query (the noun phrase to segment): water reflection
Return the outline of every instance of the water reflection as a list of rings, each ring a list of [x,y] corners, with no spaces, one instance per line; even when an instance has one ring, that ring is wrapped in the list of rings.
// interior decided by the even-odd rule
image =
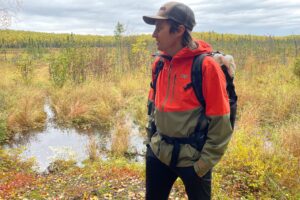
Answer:
[[[111,133],[102,133],[98,131],[86,133],[88,132],[83,133],[74,128],[62,128],[57,126],[54,121],[55,115],[50,106],[48,101],[45,102],[44,110],[47,115],[46,125],[44,130],[36,131],[26,134],[16,134],[16,135],[11,144],[5,146],[5,148],[15,148],[23,146],[27,149],[23,152],[22,157],[26,159],[27,158],[35,157],[37,165],[36,171],[45,171],[51,162],[57,159],[75,159],[80,166],[81,162],[89,157],[89,148],[91,140],[95,140],[98,150],[99,156],[103,159],[107,159],[107,154],[111,149]],[[143,161],[143,155],[145,151],[145,148],[143,144],[144,139],[140,136],[138,128],[133,122],[131,118],[128,118],[126,122],[130,124],[131,129],[131,133],[129,137],[129,147],[128,152],[136,155],[132,160],[139,161]]]

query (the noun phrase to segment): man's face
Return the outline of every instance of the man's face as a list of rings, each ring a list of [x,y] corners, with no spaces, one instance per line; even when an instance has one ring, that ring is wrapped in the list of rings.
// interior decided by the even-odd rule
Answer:
[[[175,31],[175,33],[170,33],[170,24],[166,21],[168,20],[157,20],[155,24],[155,29],[152,35],[156,40],[156,42],[158,50],[163,51],[168,53],[171,52],[178,43],[181,43],[180,36],[179,38]]]

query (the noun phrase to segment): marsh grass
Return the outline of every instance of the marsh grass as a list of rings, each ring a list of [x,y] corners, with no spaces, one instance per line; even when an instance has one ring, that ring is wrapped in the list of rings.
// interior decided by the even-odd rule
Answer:
[[[100,81],[94,80],[86,83],[80,86],[74,88],[72,84],[66,85],[62,88],[58,90],[51,90],[51,96],[52,102],[56,115],[58,122],[68,124],[72,124],[76,126],[82,127],[87,126],[93,126],[107,129],[110,128],[113,120],[114,114],[122,105],[122,98],[116,86],[111,82]]]
[[[118,156],[124,156],[125,152],[127,152],[129,144],[129,140],[130,128],[126,122],[126,118],[124,116],[120,116],[115,120],[117,120],[116,123],[114,130],[112,134],[112,144],[111,148],[113,155]]]
[[[119,87],[123,97],[126,110],[131,113],[132,117],[133,115],[134,120],[138,125],[142,127],[146,124],[147,116],[145,115],[147,107],[145,106],[147,101],[147,96],[149,89],[148,87],[150,83],[150,73],[145,72],[144,69],[141,69],[136,72],[129,73],[125,75],[120,77],[119,82]]]
[[[29,76],[32,76],[32,82],[24,84],[24,81],[18,67],[12,64],[3,62],[5,63],[1,63],[1,73],[3,76],[0,81],[0,86],[1,90],[0,95],[1,112],[0,116],[1,126],[1,132],[3,131],[7,138],[11,137],[14,133],[19,132],[26,132],[30,130],[43,127],[46,119],[46,115],[43,111],[47,88],[45,82],[49,81],[47,80],[47,76],[44,78],[38,76],[42,75],[40,74],[33,73]],[[41,83],[37,84],[36,83],[35,77],[39,77],[40,82]],[[40,68],[38,68],[37,72],[40,72]]]
[[[299,154],[299,130],[300,103],[295,99],[300,99],[300,90],[293,72],[293,65],[267,65],[265,66],[259,66],[264,69],[251,68],[247,66],[238,72],[235,80],[239,97],[239,102],[237,127],[234,133],[227,152],[221,162],[216,168],[215,173],[216,180],[214,186],[215,197],[223,199],[239,198],[260,199],[268,198],[283,199],[294,199],[299,196],[299,164],[300,159]]]
[[[7,124],[8,130],[14,132],[14,133],[28,131],[37,128],[43,127],[45,122],[46,116],[46,115],[43,111],[44,101],[45,97],[42,93],[27,94],[28,93],[20,98],[17,103],[18,107],[13,109],[11,113],[10,113],[8,117]]]
[[[16,132],[22,132],[37,128],[43,127],[45,122],[46,116],[43,110],[44,100],[45,96],[45,92],[41,89],[27,84],[25,86],[20,74],[15,72],[18,72],[18,68],[12,64],[3,63],[1,67],[3,76],[0,81],[1,94],[0,103],[2,104],[1,109],[2,126],[7,130],[6,134],[12,134]]]
[[[86,147],[88,155],[89,155],[89,159],[92,161],[96,161],[100,158],[98,156],[99,150],[98,146],[96,142],[96,138],[94,134],[91,133],[89,136],[89,141]]]
[[[285,120],[289,119],[292,114],[295,113],[300,112],[299,107],[299,101],[294,100],[300,98],[299,86],[296,83],[296,79],[291,72],[292,72],[292,66],[278,65],[269,66],[271,65],[267,66],[260,66],[265,69],[252,72],[254,71],[244,70],[239,72],[237,80],[236,78],[237,91],[239,95],[239,105],[242,111],[244,106],[245,105],[250,104],[255,108],[253,116],[258,115],[259,121],[264,124],[271,124],[278,123]],[[249,76],[253,76],[250,79]]]
[[[271,52],[272,48],[261,46],[265,51],[256,50],[254,46],[245,50],[245,43],[241,42],[241,46],[235,48],[236,54],[232,53],[239,63],[235,81],[236,89],[239,96],[237,126],[227,151],[221,162],[215,167],[213,194],[215,199],[300,199],[299,163],[300,155],[299,149],[300,99],[299,81],[294,70],[294,60],[290,57],[284,57],[284,62],[280,61],[282,55]],[[146,122],[146,106],[150,77],[150,66],[144,69],[144,66],[152,61],[151,56],[147,57],[142,56],[139,52],[144,52],[147,44],[142,39],[139,45],[132,45],[136,48],[131,54],[122,49],[124,60],[115,67],[116,62],[116,48],[104,49],[99,49],[94,55],[85,81],[79,84],[74,84],[71,80],[67,80],[61,88],[55,87],[49,79],[49,72],[46,65],[35,66],[33,79],[26,87],[20,79],[14,59],[20,57],[21,52],[17,52],[16,55],[7,54],[8,61],[1,65],[0,96],[1,110],[0,128],[12,132],[30,129],[43,124],[43,105],[45,96],[49,95],[51,99],[51,106],[55,109],[56,119],[60,124],[74,126],[86,129],[97,126],[103,130],[114,130],[113,135],[112,150],[118,158],[123,156],[128,147],[128,137],[130,130],[126,123],[126,114],[129,113],[142,128]],[[98,149],[92,136],[91,141],[88,149],[91,161],[96,160],[93,165],[97,165],[96,158]],[[128,161],[122,161],[128,165]],[[288,48],[287,53],[292,50]],[[114,165],[115,161],[109,164]],[[126,60],[127,56],[130,60]]]
[[[300,115],[294,115],[279,128],[278,133],[280,140],[280,145],[290,153],[288,154],[291,154],[300,160]],[[299,164],[299,171],[300,169],[300,162]]]

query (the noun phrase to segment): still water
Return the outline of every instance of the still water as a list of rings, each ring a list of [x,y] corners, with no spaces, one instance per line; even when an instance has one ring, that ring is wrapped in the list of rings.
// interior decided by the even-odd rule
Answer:
[[[102,133],[99,131],[95,130],[87,132],[81,132],[74,128],[62,128],[57,126],[54,120],[55,115],[50,106],[48,101],[47,100],[44,106],[44,110],[47,115],[46,125],[43,131],[37,132],[36,131],[25,135],[17,133],[10,145],[5,145],[4,148],[23,148],[25,149],[21,155],[22,159],[26,159],[34,157],[36,161],[35,170],[41,172],[46,171],[46,170],[50,163],[57,159],[75,159],[80,167],[82,161],[88,158],[88,147],[90,146],[90,142],[95,142],[98,148],[98,156],[103,159],[107,159],[109,151],[111,150],[111,133]],[[134,161],[141,162],[143,161],[143,155],[146,149],[143,143],[144,139],[139,132],[138,126],[135,125],[130,117],[128,117],[126,122],[130,128],[129,143],[128,152],[137,155],[132,158]]]

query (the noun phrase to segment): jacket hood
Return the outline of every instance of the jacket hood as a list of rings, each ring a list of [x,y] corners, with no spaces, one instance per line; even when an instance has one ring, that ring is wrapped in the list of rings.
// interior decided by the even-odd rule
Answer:
[[[195,49],[191,49],[187,47],[185,47],[178,51],[173,57],[174,58],[181,57],[179,58],[193,57],[197,55],[205,53],[209,53],[212,52],[213,49],[212,49],[211,45],[202,40],[194,40],[198,45],[199,46]],[[168,56],[166,52],[161,52],[162,55],[167,56]]]

